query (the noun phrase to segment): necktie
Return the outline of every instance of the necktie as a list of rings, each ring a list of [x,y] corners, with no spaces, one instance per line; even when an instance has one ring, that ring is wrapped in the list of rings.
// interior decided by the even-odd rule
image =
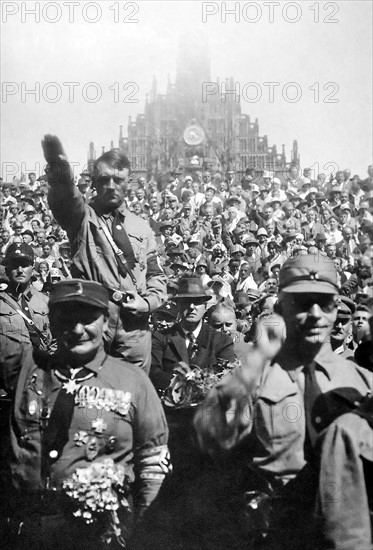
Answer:
[[[73,369],[68,372],[68,376],[63,375],[59,370],[55,370],[55,375],[62,385],[49,418],[43,435],[44,453],[46,462],[51,458],[55,459],[61,455],[63,448],[68,440],[68,434],[74,411],[76,390],[80,387],[80,383],[94,376],[94,373],[83,367],[79,369]],[[51,372],[45,372],[44,384],[48,393],[47,387],[50,383]],[[53,450],[56,456],[50,457],[49,454]]]
[[[189,340],[188,353],[190,363],[194,358],[196,354],[197,348],[196,340],[195,335],[191,332],[190,331],[187,335],[187,336]]]
[[[305,459],[308,461],[312,454],[318,434],[313,425],[312,420],[312,408],[317,398],[322,392],[316,380],[315,372],[316,362],[312,362],[304,367],[305,386],[304,395],[305,418],[306,422],[306,433],[304,449]]]
[[[135,257],[133,249],[126,231],[122,223],[120,213],[116,209],[114,219],[112,225],[112,236],[115,243],[122,252],[123,252],[124,258],[130,270],[134,269],[135,265]],[[121,264],[122,263],[118,262],[119,267],[121,271]],[[127,272],[123,275],[126,276]]]

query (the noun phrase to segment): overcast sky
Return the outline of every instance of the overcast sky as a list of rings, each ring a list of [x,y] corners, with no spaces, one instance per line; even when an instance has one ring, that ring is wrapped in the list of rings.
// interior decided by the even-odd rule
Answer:
[[[331,167],[348,168],[364,177],[372,155],[372,3],[368,1],[314,2],[241,2],[235,16],[227,14],[224,22],[223,4],[216,2],[117,2],[110,0],[103,2],[48,2],[2,2],[1,74],[2,86],[1,119],[1,162],[3,178],[10,182],[13,175],[38,169],[43,162],[40,142],[45,132],[60,136],[70,160],[85,166],[89,141],[94,141],[98,152],[113,139],[117,143],[119,125],[123,123],[126,136],[128,116],[143,112],[146,93],[150,91],[153,74],[158,77],[158,91],[165,92],[168,73],[174,81],[176,69],[178,39],[180,34],[189,33],[192,41],[202,32],[208,39],[212,80],[233,76],[243,90],[246,83],[255,83],[255,87],[246,88],[249,94],[241,101],[242,111],[259,120],[260,134],[268,134],[269,144],[285,144],[288,159],[294,138],[298,140],[302,167],[311,166],[317,171],[330,172]],[[266,82],[277,82],[272,102]],[[35,22],[35,14],[26,13],[33,8],[40,11],[40,22]],[[38,87],[37,96],[24,92]],[[259,101],[253,101],[258,90],[263,93]],[[302,95],[297,102],[291,102],[296,92]],[[234,8],[235,2],[225,2],[226,8]],[[102,98],[90,102],[99,91]],[[286,86],[294,81],[298,88]],[[62,95],[53,103],[57,91]],[[116,82],[121,93],[116,97]],[[129,104],[130,97],[138,101]]]

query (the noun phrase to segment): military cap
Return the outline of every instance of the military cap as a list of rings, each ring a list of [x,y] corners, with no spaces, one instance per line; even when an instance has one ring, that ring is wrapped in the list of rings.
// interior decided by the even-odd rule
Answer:
[[[177,319],[178,313],[178,309],[177,305],[173,301],[169,300],[156,310],[155,313],[163,317],[169,317],[175,320]]]
[[[287,260],[283,265],[279,273],[279,290],[283,292],[296,293],[310,293],[337,294],[338,290],[337,273],[333,261],[326,256],[320,255],[299,254]]]
[[[259,229],[257,233],[257,237],[260,236],[265,235],[263,236],[268,236],[268,234],[265,228],[263,228],[263,227]]]
[[[356,309],[356,305],[353,300],[349,298],[350,297],[343,295],[339,295],[337,301],[338,313],[343,313],[351,316],[352,315],[354,314]]]
[[[211,295],[206,294],[206,292],[204,288],[200,277],[186,277],[180,279],[179,287],[178,292],[172,299],[176,300],[188,298],[204,298],[206,301],[211,299]]]
[[[23,213],[34,212],[35,212],[35,208],[30,204],[29,205],[25,207],[23,211],[25,212]]]
[[[57,304],[72,302],[84,303],[101,309],[107,310],[109,297],[107,289],[99,283],[92,281],[88,281],[80,279],[68,279],[55,284],[52,288],[49,299],[49,306],[52,307]]]
[[[159,226],[159,230],[165,229],[165,228],[169,227],[173,227],[173,221],[171,220],[164,220],[166,221],[162,221]]]
[[[358,210],[360,211],[361,210],[369,210],[369,203],[366,201],[362,201],[359,206]]]
[[[4,265],[8,265],[14,261],[23,258],[27,258],[33,264],[34,258],[34,253],[33,249],[29,245],[22,243],[13,243],[8,246],[5,256],[4,261]]]

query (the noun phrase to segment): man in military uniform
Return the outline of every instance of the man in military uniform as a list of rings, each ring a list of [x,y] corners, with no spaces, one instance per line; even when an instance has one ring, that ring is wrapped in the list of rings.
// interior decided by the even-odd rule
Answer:
[[[106,344],[111,353],[141,367],[148,373],[151,361],[151,336],[148,323],[149,315],[157,309],[166,299],[166,278],[157,261],[155,237],[148,224],[129,211],[124,202],[129,180],[130,166],[128,158],[115,149],[107,152],[96,161],[93,171],[93,181],[97,194],[92,203],[86,205],[74,182],[74,178],[61,144],[57,137],[48,135],[43,142],[45,158],[49,165],[48,178],[50,189],[48,199],[51,210],[58,223],[66,230],[71,244],[73,261],[71,269],[72,276],[100,282],[110,289],[109,322],[105,336]]]
[[[233,372],[212,390],[196,415],[195,423],[201,447],[210,454],[219,454],[223,450],[240,450],[245,470],[252,472],[247,495],[247,525],[254,548],[278,549],[331,548],[342,550],[367,550],[372,548],[371,530],[368,501],[369,484],[365,481],[364,468],[372,468],[373,453],[371,403],[367,395],[372,386],[371,374],[367,371],[358,373],[352,364],[331,351],[330,337],[337,315],[338,299],[337,276],[333,261],[322,255],[299,255],[287,260],[280,271],[278,308],[286,324],[286,340],[281,348],[282,329],[278,317],[263,319],[246,366]]]
[[[121,360],[109,356],[104,352],[102,336],[108,324],[108,291],[99,283],[77,279],[72,279],[55,284],[50,295],[50,318],[52,331],[57,341],[56,354],[36,357],[20,346],[15,352],[22,366],[18,381],[14,381],[7,390],[14,393],[11,427],[12,455],[10,459],[11,476],[1,500],[5,505],[1,511],[2,530],[2,543],[9,540],[11,548],[36,550],[56,548],[82,549],[105,548],[99,543],[106,526],[99,520],[87,526],[83,521],[76,520],[65,499],[63,485],[76,471],[88,479],[91,466],[110,458],[116,466],[123,466],[133,488],[127,498],[133,501],[134,520],[139,520],[157,494],[169,467],[167,443],[167,426],[160,402],[149,379],[141,370]],[[122,508],[118,510],[121,532],[112,548],[119,548],[129,526],[122,518]],[[98,508],[108,505],[93,488],[88,496]],[[6,381],[7,360],[0,354],[1,372]]]
[[[7,288],[0,292],[0,335],[2,344],[9,340],[28,346],[45,348],[50,342],[48,314],[48,298],[43,294],[35,289],[30,283],[34,262],[34,251],[29,245],[22,243],[14,243],[8,247],[4,261],[5,271],[9,281]]]

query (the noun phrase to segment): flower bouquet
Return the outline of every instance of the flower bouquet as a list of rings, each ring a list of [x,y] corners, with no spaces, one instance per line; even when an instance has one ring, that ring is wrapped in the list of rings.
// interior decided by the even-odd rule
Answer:
[[[228,373],[234,368],[240,366],[240,360],[235,360],[234,362],[224,361],[220,361],[213,367],[208,367],[202,368],[196,365],[188,365],[182,361],[175,370],[174,374],[169,386],[163,393],[162,400],[166,406],[174,408],[186,408],[195,407],[203,401],[209,390],[213,387]]]
[[[130,514],[130,505],[127,499],[130,493],[130,479],[125,474],[125,470],[123,466],[115,464],[112,459],[108,458],[100,462],[94,462],[86,468],[79,468],[67,479],[63,483],[63,490],[69,498],[69,503],[72,507],[72,513],[75,518],[79,518],[87,524],[92,524],[101,521],[108,527],[101,537],[103,543],[109,546],[114,537],[120,546],[125,547],[121,524],[118,515],[119,508],[126,513]]]

